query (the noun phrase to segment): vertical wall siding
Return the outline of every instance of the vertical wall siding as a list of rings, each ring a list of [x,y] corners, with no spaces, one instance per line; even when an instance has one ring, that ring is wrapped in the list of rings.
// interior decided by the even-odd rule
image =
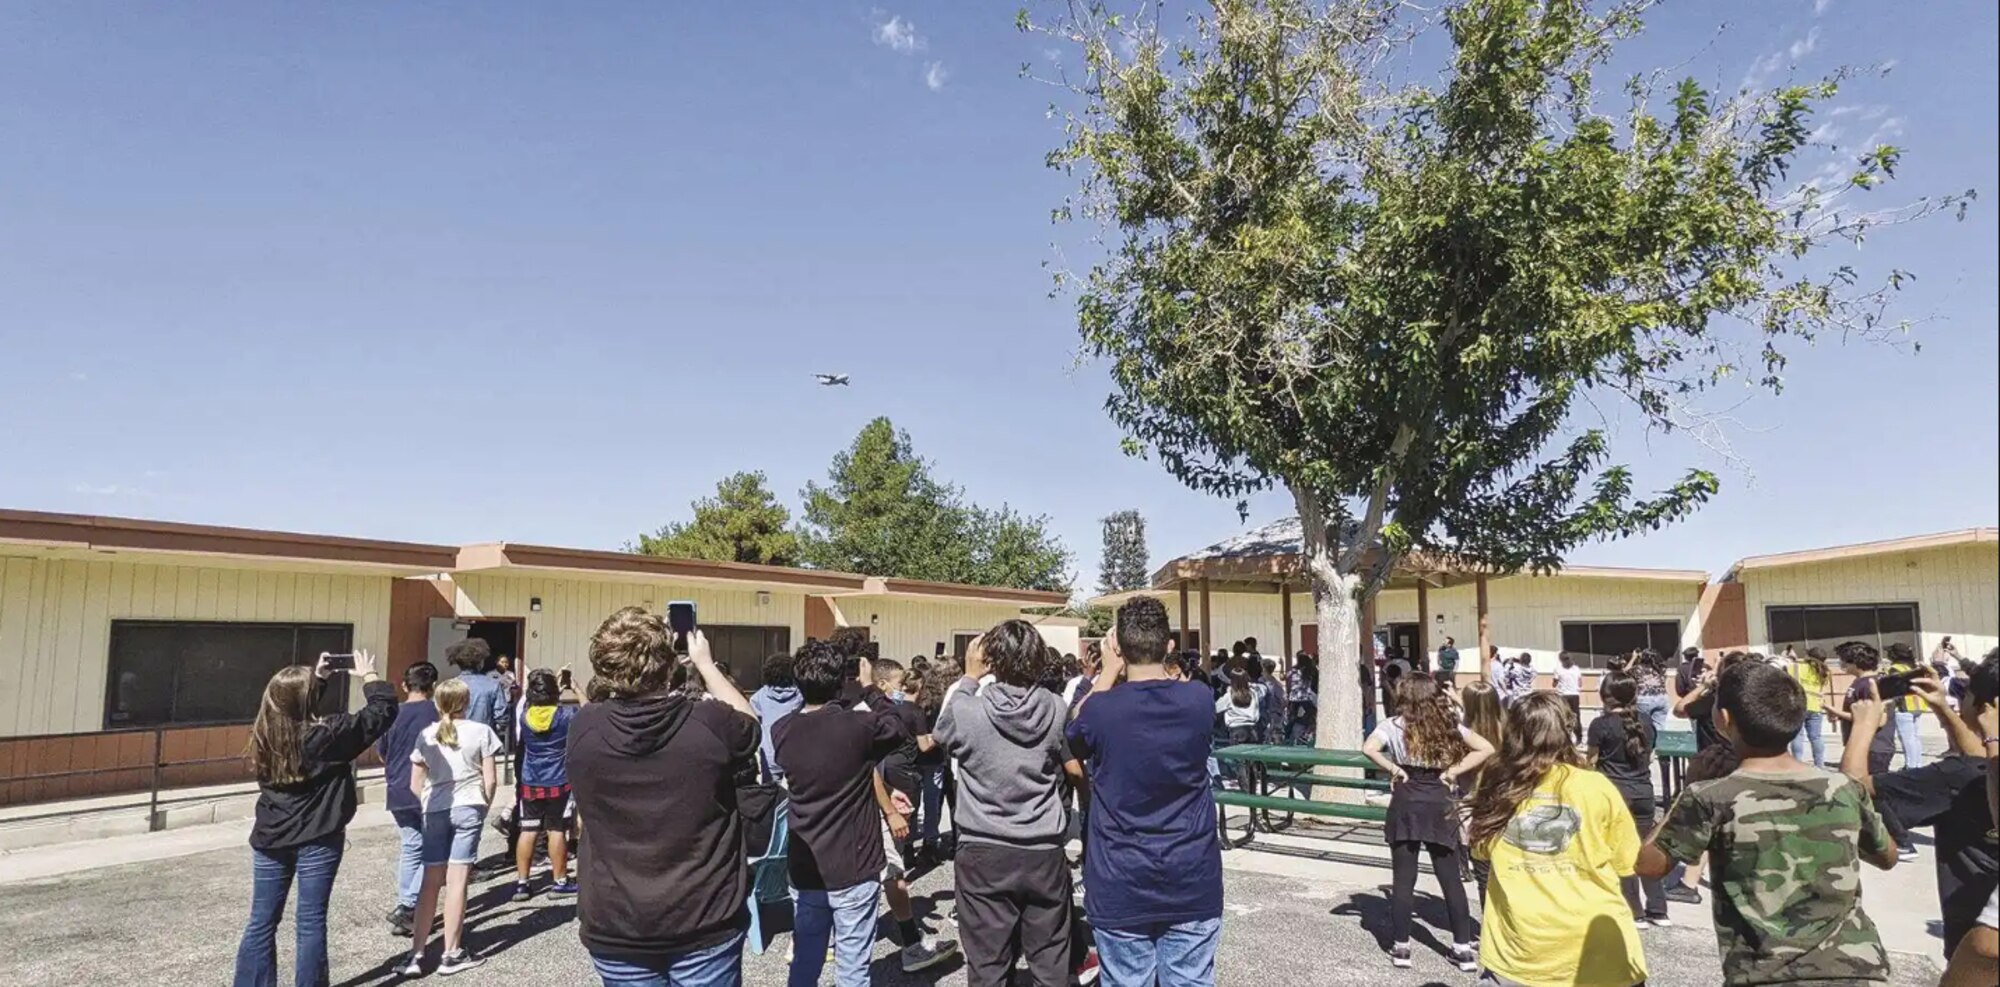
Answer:
[[[558,668],[570,664],[581,686],[589,680],[588,642],[606,616],[625,606],[636,605],[663,612],[670,601],[686,599],[696,603],[699,619],[706,624],[788,627],[794,648],[804,640],[804,595],[793,592],[770,591],[768,603],[758,604],[756,591],[697,586],[548,577],[464,573],[454,576],[459,618],[497,617],[524,618],[527,637],[522,656],[530,667]],[[541,612],[530,612],[531,599],[541,598]]]
[[[270,570],[0,556],[0,736],[97,731],[102,729],[111,621],[119,619],[160,619],[246,621],[312,621],[353,624],[355,646],[383,653],[388,640],[390,578],[385,576],[282,572]]]
[[[1492,641],[1508,653],[1530,652],[1542,671],[1553,671],[1561,646],[1561,624],[1565,621],[1604,620],[1676,620],[1683,626],[1683,643],[1692,644],[1699,638],[1694,619],[1700,586],[1693,582],[1560,576],[1514,576],[1489,582],[1489,623]],[[1284,641],[1281,602],[1276,593],[1211,593],[1210,608],[1215,627],[1206,647],[1227,646],[1247,637],[1256,637],[1262,653],[1276,656]],[[1454,637],[1465,656],[1477,650],[1476,590],[1471,584],[1428,591],[1431,648],[1439,647],[1446,636]],[[1377,626],[1417,621],[1415,590],[1384,591],[1377,601]],[[1294,650],[1302,646],[1300,628],[1317,622],[1310,593],[1294,593],[1292,603]],[[1199,593],[1191,593],[1190,620],[1198,625]],[[1444,614],[1444,623],[1435,623],[1436,614]]]
[[[944,642],[949,654],[953,633],[981,633],[1001,621],[1021,616],[1020,607],[989,603],[916,600],[888,597],[858,596],[834,598],[840,613],[849,625],[871,627],[871,640],[879,642],[884,656],[907,662],[914,655],[933,655],[938,642]],[[1057,641],[1049,641],[1057,647],[1063,646]]]
[[[1768,606],[1874,603],[1917,603],[1922,656],[1926,656],[1948,634],[1962,656],[1975,658],[2000,643],[2000,547],[1987,542],[1743,572],[1749,639],[1754,649],[1769,649]]]

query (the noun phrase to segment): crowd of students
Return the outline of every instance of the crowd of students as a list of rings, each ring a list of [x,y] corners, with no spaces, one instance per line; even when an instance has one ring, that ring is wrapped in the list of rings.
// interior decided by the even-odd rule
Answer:
[[[1121,606],[1099,652],[1058,656],[1026,621],[1006,620],[975,640],[962,659],[880,660],[853,631],[769,659],[757,692],[746,698],[697,631],[678,639],[661,615],[631,606],[608,616],[590,641],[590,701],[546,669],[529,673],[516,702],[476,640],[452,648],[453,679],[422,661],[405,670],[401,704],[365,652],[354,660],[366,703],[357,713],[314,714],[326,667],[287,667],[268,683],[250,744],[261,788],[253,834],[253,904],[235,964],[238,987],[275,984],[277,923],[296,884],[296,983],[325,985],[327,904],[355,807],[353,761],[372,746],[382,754],[399,841],[389,928],[413,941],[399,973],[424,975],[433,923],[443,917],[436,973],[455,975],[483,962],[463,941],[468,889],[509,743],[519,772],[509,814],[518,901],[531,897],[533,865],[545,847],[551,895],[578,894],[579,936],[606,985],[738,985],[752,902],[750,861],[764,855],[781,812],[792,913],[789,984],[867,985],[885,903],[902,970],[916,973],[961,955],[970,985],[999,987],[1018,973],[1045,987],[1095,980],[1121,987],[1213,985],[1224,904],[1211,753],[1216,743],[1310,742],[1319,686],[1317,662],[1302,654],[1284,677],[1250,639],[1206,659],[1177,649],[1160,601],[1142,598]],[[1409,968],[1414,887],[1427,858],[1447,907],[1449,962],[1491,984],[1638,985],[1648,978],[1642,930],[1671,925],[1670,902],[1697,902],[1704,863],[1725,984],[1885,982],[1889,959],[1861,902],[1860,865],[1889,868],[1913,855],[1910,830],[1933,830],[1948,984],[1995,980],[1995,713],[2000,657],[1946,665],[1947,679],[1900,647],[1848,642],[1833,650],[1856,683],[1836,702],[1824,653],[1683,655],[1671,697],[1661,656],[1636,652],[1597,680],[1602,711],[1584,724],[1580,672],[1538,692],[1524,663],[1492,653],[1488,679],[1456,690],[1448,670],[1390,663],[1381,672],[1384,718],[1369,725],[1361,750],[1391,784],[1383,833],[1392,864],[1389,963]],[[1699,751],[1673,804],[1659,805],[1654,749],[1671,713],[1692,723]],[[929,929],[912,899],[912,874],[949,858],[957,942]],[[1936,717],[1953,751],[1933,761],[1906,745],[1901,769],[1889,770],[1910,715]],[[1847,735],[1839,772],[1825,770],[1817,725],[1831,716]]]

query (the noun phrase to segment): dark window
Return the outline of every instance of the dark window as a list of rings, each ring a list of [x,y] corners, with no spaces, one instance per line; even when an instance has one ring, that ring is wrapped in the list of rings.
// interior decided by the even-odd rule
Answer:
[[[789,628],[781,627],[738,625],[703,625],[701,629],[710,644],[711,651],[718,665],[728,671],[739,687],[746,695],[762,686],[762,671],[765,660],[773,654],[790,652]]]
[[[170,725],[248,723],[255,718],[266,682],[278,669],[291,664],[310,664],[322,652],[342,653],[351,650],[352,625],[230,622],[186,622],[114,620],[111,624],[105,722],[106,729]],[[319,708],[323,713],[344,709],[348,683],[345,673],[333,677],[322,691]]]
[[[980,632],[954,632],[952,640],[952,655],[962,662],[966,656],[972,643],[980,636]]]
[[[1862,641],[1883,649],[1894,643],[1902,643],[1915,650],[1919,644],[1919,615],[1915,603],[1828,606],[1767,607],[1767,624],[1770,647],[1780,654],[1787,645],[1802,653],[1813,646],[1823,648],[1830,657],[1836,646],[1847,641]]]
[[[1587,668],[1605,668],[1615,659],[1621,659],[1633,651],[1650,648],[1672,662],[1680,647],[1680,623],[1671,621],[1656,621],[1563,622],[1561,626],[1562,649],[1574,655],[1579,666]]]

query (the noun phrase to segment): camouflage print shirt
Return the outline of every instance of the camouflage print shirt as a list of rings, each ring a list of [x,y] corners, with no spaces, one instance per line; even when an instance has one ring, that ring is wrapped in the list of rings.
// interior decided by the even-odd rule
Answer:
[[[1715,925],[1727,985],[1870,983],[1888,980],[1888,960],[1875,928],[1861,908],[1860,862],[1863,854],[1877,854],[1894,847],[1870,798],[1858,783],[1840,774],[1814,770],[1799,773],[1738,770],[1729,776],[1689,786],[1673,809],[1655,845],[1676,861],[1691,862],[1708,851]]]

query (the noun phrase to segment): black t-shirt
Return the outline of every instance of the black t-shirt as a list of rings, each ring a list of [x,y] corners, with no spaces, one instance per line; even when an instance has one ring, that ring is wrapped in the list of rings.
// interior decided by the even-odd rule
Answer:
[[[1891,723],[1885,719],[1870,742],[1871,763],[1879,762],[1886,765],[1886,758],[1893,757],[1896,743],[1896,732]],[[1856,678],[1845,695],[1845,701],[1848,705],[1867,698],[1869,685],[1878,675],[1871,673]],[[1840,726],[1843,743],[1852,735],[1852,720],[1842,720]]]
[[[880,809],[875,800],[872,776],[875,764],[894,752],[909,737],[906,722],[891,709],[854,710],[834,703],[811,711],[801,710],[781,719],[773,726],[774,756],[791,788],[789,870],[793,887],[811,890],[839,890],[878,878],[885,865]]]
[[[934,768],[944,765],[947,760],[947,756],[941,745],[934,745],[929,751],[919,751],[915,764],[920,768]],[[934,733],[939,711],[919,706],[922,715],[923,725],[920,735]]]
[[[580,937],[593,954],[642,960],[676,955],[719,945],[748,928],[747,845],[736,780],[741,765],[755,758],[761,733],[756,720],[720,702],[693,701],[679,692],[581,705],[570,728],[566,767],[587,835],[580,856]]]
[[[1653,797],[1652,775],[1654,732],[1649,722],[1643,716],[1635,719],[1645,740],[1645,751],[1636,760],[1629,757],[1625,748],[1627,739],[1626,724],[1622,716],[1604,713],[1590,723],[1586,738],[1587,746],[1597,757],[1597,768],[1628,799]]]
[[[883,699],[883,712],[899,720],[908,737],[880,762],[885,781],[891,788],[902,792],[914,801],[920,793],[921,783],[917,768],[920,758],[916,737],[931,733],[931,727],[923,710],[915,703]]]
[[[1906,828],[1934,827],[1936,864],[1946,957],[1955,949],[1960,939],[1973,927],[2000,877],[2000,853],[1996,852],[1994,827],[1985,796],[1985,760],[1953,754],[1918,768],[1873,776],[1878,805],[1898,818]]]

